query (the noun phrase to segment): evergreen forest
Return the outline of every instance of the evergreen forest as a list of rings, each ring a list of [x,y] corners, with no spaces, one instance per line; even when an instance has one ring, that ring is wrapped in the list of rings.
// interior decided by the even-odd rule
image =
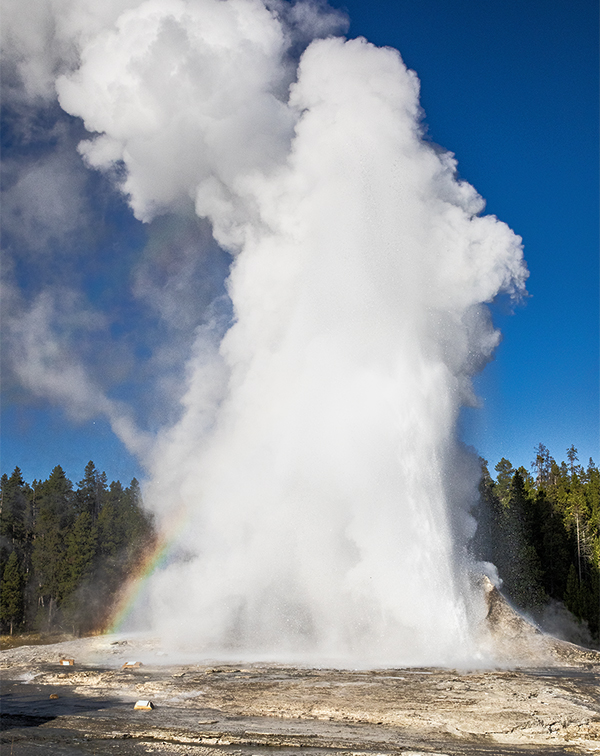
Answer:
[[[530,471],[524,467],[514,468],[509,460],[502,458],[495,467],[496,479],[491,476],[485,460],[481,460],[480,502],[474,548],[476,557],[494,564],[502,581],[501,590],[514,605],[534,618],[542,616],[544,608],[553,602],[561,602],[587,630],[592,644],[600,645],[600,472],[590,457],[587,468],[579,464],[577,449],[573,446],[567,449],[567,462],[557,463],[543,444],[538,444]]]
[[[0,624],[3,633],[25,632],[87,634],[103,630],[109,621],[116,597],[130,575],[134,574],[156,539],[151,517],[143,510],[139,485],[135,477],[126,489],[118,481],[107,484],[107,478],[90,460],[76,490],[60,466],[56,466],[46,481],[25,482],[18,466],[10,477],[5,474],[1,477],[0,520]]]
[[[107,484],[107,479],[90,460],[76,489],[58,465],[45,481],[24,482],[19,468],[1,478],[0,519],[0,629],[5,633],[26,632],[68,632],[78,635],[106,630],[118,591],[137,570],[148,551],[152,550],[157,540],[151,516],[143,509],[139,485],[134,478],[126,489],[118,481]],[[504,457],[495,467],[493,478],[485,460],[481,459],[480,501],[477,513],[478,527],[473,543],[474,558],[494,564],[498,571],[502,592],[515,606],[535,618],[552,603],[564,605],[585,630],[593,644],[600,644],[600,473],[591,458],[587,467],[580,465],[575,447],[567,449],[567,462],[556,463],[542,443],[536,448],[531,470],[514,466]]]

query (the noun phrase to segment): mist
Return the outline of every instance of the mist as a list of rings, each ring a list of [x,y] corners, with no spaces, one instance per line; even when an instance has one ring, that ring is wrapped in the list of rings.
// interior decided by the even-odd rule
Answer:
[[[520,238],[494,216],[484,215],[484,200],[458,175],[455,157],[427,140],[419,101],[419,80],[395,50],[344,37],[346,19],[323,4],[239,0],[148,0],[113,4],[100,14],[83,2],[44,5],[59,18],[50,47],[32,43],[27,66],[17,61],[25,90],[49,97],[51,79],[61,108],[91,133],[76,148],[87,168],[101,173],[120,191],[137,219],[153,227],[167,215],[187,240],[197,215],[198,249],[185,242],[185,261],[201,255],[204,273],[221,271],[223,286],[203,289],[199,309],[189,288],[180,299],[163,286],[158,308],[164,321],[186,323],[185,348],[170,350],[182,387],[176,392],[177,409],[149,441],[146,430],[136,429],[128,409],[110,399],[93,400],[149,470],[143,498],[170,539],[171,560],[148,580],[143,620],[172,647],[203,656],[383,664],[451,665],[483,658],[480,627],[486,608],[476,575],[484,569],[469,557],[468,546],[476,528],[478,461],[456,438],[460,408],[477,404],[471,382],[500,343],[487,306],[500,292],[519,298],[527,276]],[[38,390],[66,402],[55,382],[40,374]],[[151,260],[136,277],[139,298],[147,295]],[[83,391],[77,401],[92,405]],[[231,261],[223,274],[223,254]]]

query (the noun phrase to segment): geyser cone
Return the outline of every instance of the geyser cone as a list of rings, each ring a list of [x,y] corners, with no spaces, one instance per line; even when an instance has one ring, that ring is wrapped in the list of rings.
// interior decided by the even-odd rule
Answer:
[[[187,366],[190,381],[180,420],[160,437],[146,499],[166,521],[183,508],[187,520],[170,566],[154,576],[150,589],[155,628],[179,644],[203,654],[419,664],[451,663],[474,658],[477,623],[485,612],[483,598],[471,589],[465,548],[475,526],[468,512],[476,497],[476,472],[455,441],[457,416],[464,403],[472,403],[471,376],[484,365],[499,340],[484,305],[500,291],[519,292],[526,276],[519,238],[494,217],[480,215],[484,203],[471,186],[457,179],[453,157],[433,148],[422,139],[417,79],[394,50],[376,48],[363,40],[319,39],[308,45],[294,74],[290,61],[295,31],[258,2],[206,2],[145,5],[124,14],[129,25],[142,15],[151,44],[117,31],[90,46],[78,73],[60,85],[61,103],[105,135],[82,150],[96,168],[121,160],[128,174],[124,186],[140,219],[186,196],[193,198],[197,213],[211,221],[215,239],[235,255],[227,285],[235,317],[221,344],[211,350],[210,326],[203,329]],[[81,94],[87,85],[123,107],[102,112]],[[93,64],[107,42],[115,67],[98,78]],[[177,73],[183,96],[171,91],[160,66],[162,56]],[[157,182],[153,168],[168,154],[167,183]]]

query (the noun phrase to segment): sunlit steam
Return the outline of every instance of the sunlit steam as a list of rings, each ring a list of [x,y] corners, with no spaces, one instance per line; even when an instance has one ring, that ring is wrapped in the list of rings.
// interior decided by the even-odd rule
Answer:
[[[494,216],[482,216],[483,201],[469,184],[457,178],[454,158],[423,139],[417,75],[406,69],[397,51],[337,36],[343,23],[336,14],[314,5],[252,0],[150,0],[128,5],[112,24],[81,37],[79,68],[56,81],[61,106],[98,134],[78,148],[89,166],[113,173],[137,217],[145,222],[162,212],[194,212],[210,221],[216,241],[234,255],[227,286],[234,318],[224,338],[211,321],[202,326],[186,366],[188,385],[178,422],[158,436],[145,498],[163,523],[183,508],[188,522],[174,549],[170,566],[154,574],[150,584],[151,626],[176,645],[206,655],[336,660],[341,663],[452,663],[475,658],[482,599],[472,582],[466,546],[476,527],[469,511],[476,498],[477,468],[456,440],[459,410],[474,401],[470,379],[488,360],[499,340],[485,305],[500,292],[521,293],[526,275],[519,238]]]

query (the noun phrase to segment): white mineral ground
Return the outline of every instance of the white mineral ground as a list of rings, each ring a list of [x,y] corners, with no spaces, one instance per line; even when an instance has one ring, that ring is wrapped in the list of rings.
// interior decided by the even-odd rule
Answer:
[[[491,585],[487,585],[488,613],[485,631],[496,650],[496,665],[487,669],[335,669],[252,663],[183,663],[147,637],[106,635],[43,646],[25,646],[2,652],[4,746],[15,756],[44,752],[55,754],[155,753],[162,754],[264,754],[268,753],[361,754],[553,754],[600,753],[600,653],[546,636],[518,616]],[[140,699],[153,701],[152,711],[133,711],[134,703]],[[76,659],[73,668],[58,665],[62,656]],[[139,668],[122,669],[124,662],[142,661]]]

